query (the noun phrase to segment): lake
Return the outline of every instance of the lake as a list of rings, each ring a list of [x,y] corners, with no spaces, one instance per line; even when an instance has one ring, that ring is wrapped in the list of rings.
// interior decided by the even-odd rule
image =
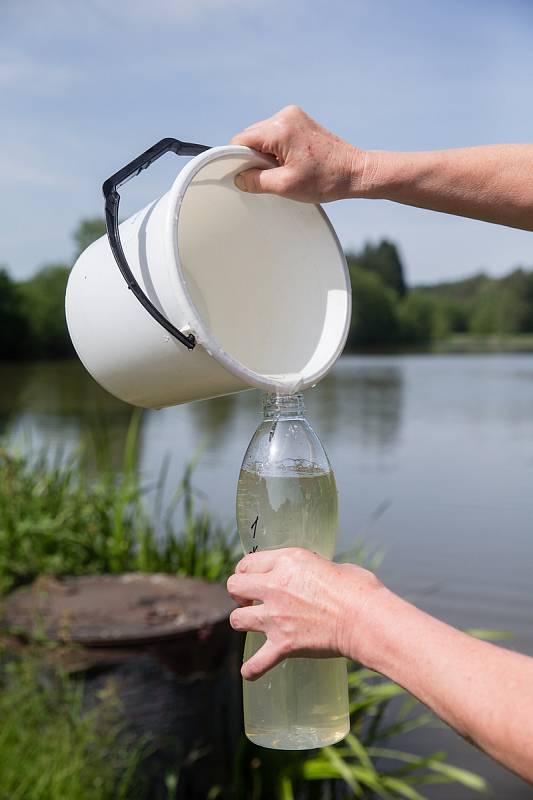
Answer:
[[[344,356],[325,380],[305,396],[309,419],[323,442],[335,470],[339,492],[340,523],[339,550],[347,550],[360,537],[386,552],[378,573],[390,587],[429,612],[457,626],[508,630],[515,636],[504,645],[533,655],[533,491],[533,355],[473,356],[404,355],[400,356]],[[166,454],[170,459],[166,491],[169,498],[188,462],[202,451],[193,476],[199,503],[205,502],[218,520],[233,525],[235,488],[242,456],[259,420],[260,394],[251,392],[144,414],[141,427],[140,466],[147,485],[156,480]],[[97,420],[105,419],[119,443],[128,423],[130,409],[101,390],[75,361],[0,365],[0,430],[19,446],[37,448],[51,444],[70,450]],[[495,796],[515,800],[532,796],[532,789],[448,731],[437,731],[406,736],[404,747],[421,752],[444,746],[453,762],[474,769],[491,780]],[[461,800],[474,796],[470,791],[436,787],[431,797]]]

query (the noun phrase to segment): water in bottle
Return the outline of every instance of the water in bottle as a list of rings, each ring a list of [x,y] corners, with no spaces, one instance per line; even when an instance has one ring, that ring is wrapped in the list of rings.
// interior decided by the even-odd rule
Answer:
[[[322,445],[306,419],[301,395],[280,396],[266,395],[263,402],[263,418],[246,452],[239,478],[237,493],[237,523],[244,550],[248,552],[292,546],[308,548],[330,559],[334,554],[337,532],[337,493],[334,475]],[[250,740],[265,747],[296,750],[320,747],[338,742],[348,733],[349,721],[346,661],[342,658],[315,659],[288,658],[254,682],[243,681],[245,732]],[[266,641],[262,633],[248,633],[245,647],[245,661]]]

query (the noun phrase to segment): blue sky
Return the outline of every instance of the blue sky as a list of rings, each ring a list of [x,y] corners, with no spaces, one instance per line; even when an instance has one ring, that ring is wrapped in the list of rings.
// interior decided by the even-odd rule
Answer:
[[[493,0],[327,0],[187,0],[0,0],[0,174],[1,178],[0,259],[17,278],[30,275],[43,263],[72,258],[72,232],[81,217],[102,213],[101,183],[110,173],[164,135],[213,144],[225,144],[237,130],[289,103],[296,103],[340,135],[364,148],[417,150],[499,142],[533,141],[533,1]],[[533,266],[533,234],[377,201],[346,201],[326,206],[345,248],[387,235],[400,245],[411,283],[453,278],[483,269],[497,275],[518,264]],[[124,189],[124,211],[135,211],[169,186],[180,163],[171,155]]]

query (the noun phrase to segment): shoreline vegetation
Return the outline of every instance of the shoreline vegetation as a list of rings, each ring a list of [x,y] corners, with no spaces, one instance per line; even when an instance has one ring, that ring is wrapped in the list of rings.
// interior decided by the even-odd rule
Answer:
[[[353,293],[353,311],[346,352],[357,353],[533,353],[533,268],[517,268],[502,278],[491,278],[483,272],[461,280],[430,285],[410,287],[406,283],[404,265],[397,245],[385,239],[375,244],[368,243],[359,251],[346,252]],[[16,281],[10,277],[7,267],[0,264],[0,360],[19,361],[62,358],[74,355],[64,316],[64,295],[71,265],[62,262],[44,265],[31,279]],[[74,234],[75,258],[93,241],[106,233],[103,218],[81,220]]]
[[[528,333],[509,335],[480,336],[473,334],[464,333],[451,336],[447,339],[425,343],[408,345],[400,343],[396,346],[391,344],[386,347],[381,345],[346,348],[343,355],[377,355],[469,355],[528,354],[533,353],[533,334]]]
[[[189,464],[175,495],[166,506],[160,493],[167,473],[164,461],[158,482],[146,484],[138,465],[141,411],[135,410],[120,450],[120,469],[113,468],[111,440],[101,431],[94,433],[68,459],[59,448],[19,454],[0,438],[0,596],[41,577],[131,571],[158,571],[224,581],[240,554],[235,535],[221,527],[203,501],[199,506],[192,480],[194,463]],[[115,798],[146,800],[152,795],[143,787],[144,759],[151,754],[151,739],[129,740],[120,697],[105,693],[96,708],[86,709],[82,685],[64,672],[45,668],[59,646],[43,637],[28,642],[15,631],[0,632],[0,795],[27,800],[111,800]],[[443,750],[419,756],[409,751],[409,732],[440,724],[398,685],[354,663],[349,674],[351,731],[339,744],[312,751],[270,751],[254,746],[242,736],[230,786],[212,786],[211,800],[314,800],[345,796],[425,800],[424,786],[436,784],[463,785],[475,795],[487,791],[485,779],[447,761]],[[374,567],[379,554],[362,544],[349,557]],[[167,800],[181,796],[179,763],[174,774],[166,775]],[[158,496],[156,519],[149,513],[145,496],[152,491]],[[184,506],[185,522],[178,527],[174,515],[177,503]],[[33,756],[27,770],[19,769],[28,752]]]

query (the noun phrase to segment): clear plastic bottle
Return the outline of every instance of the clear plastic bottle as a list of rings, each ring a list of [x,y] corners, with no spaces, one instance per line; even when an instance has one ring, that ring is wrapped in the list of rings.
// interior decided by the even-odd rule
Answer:
[[[302,395],[279,396],[263,395],[263,419],[252,439],[244,458],[237,487],[237,525],[245,553],[291,546],[304,547],[329,558],[334,555],[337,533],[337,491],[334,475],[323,447],[305,417]],[[319,659],[289,658],[253,682],[243,681],[245,733],[250,740],[264,747],[293,750],[321,747],[341,740],[349,732],[349,716],[346,661],[342,658]],[[245,647],[246,660],[266,641],[262,633],[248,633]]]

